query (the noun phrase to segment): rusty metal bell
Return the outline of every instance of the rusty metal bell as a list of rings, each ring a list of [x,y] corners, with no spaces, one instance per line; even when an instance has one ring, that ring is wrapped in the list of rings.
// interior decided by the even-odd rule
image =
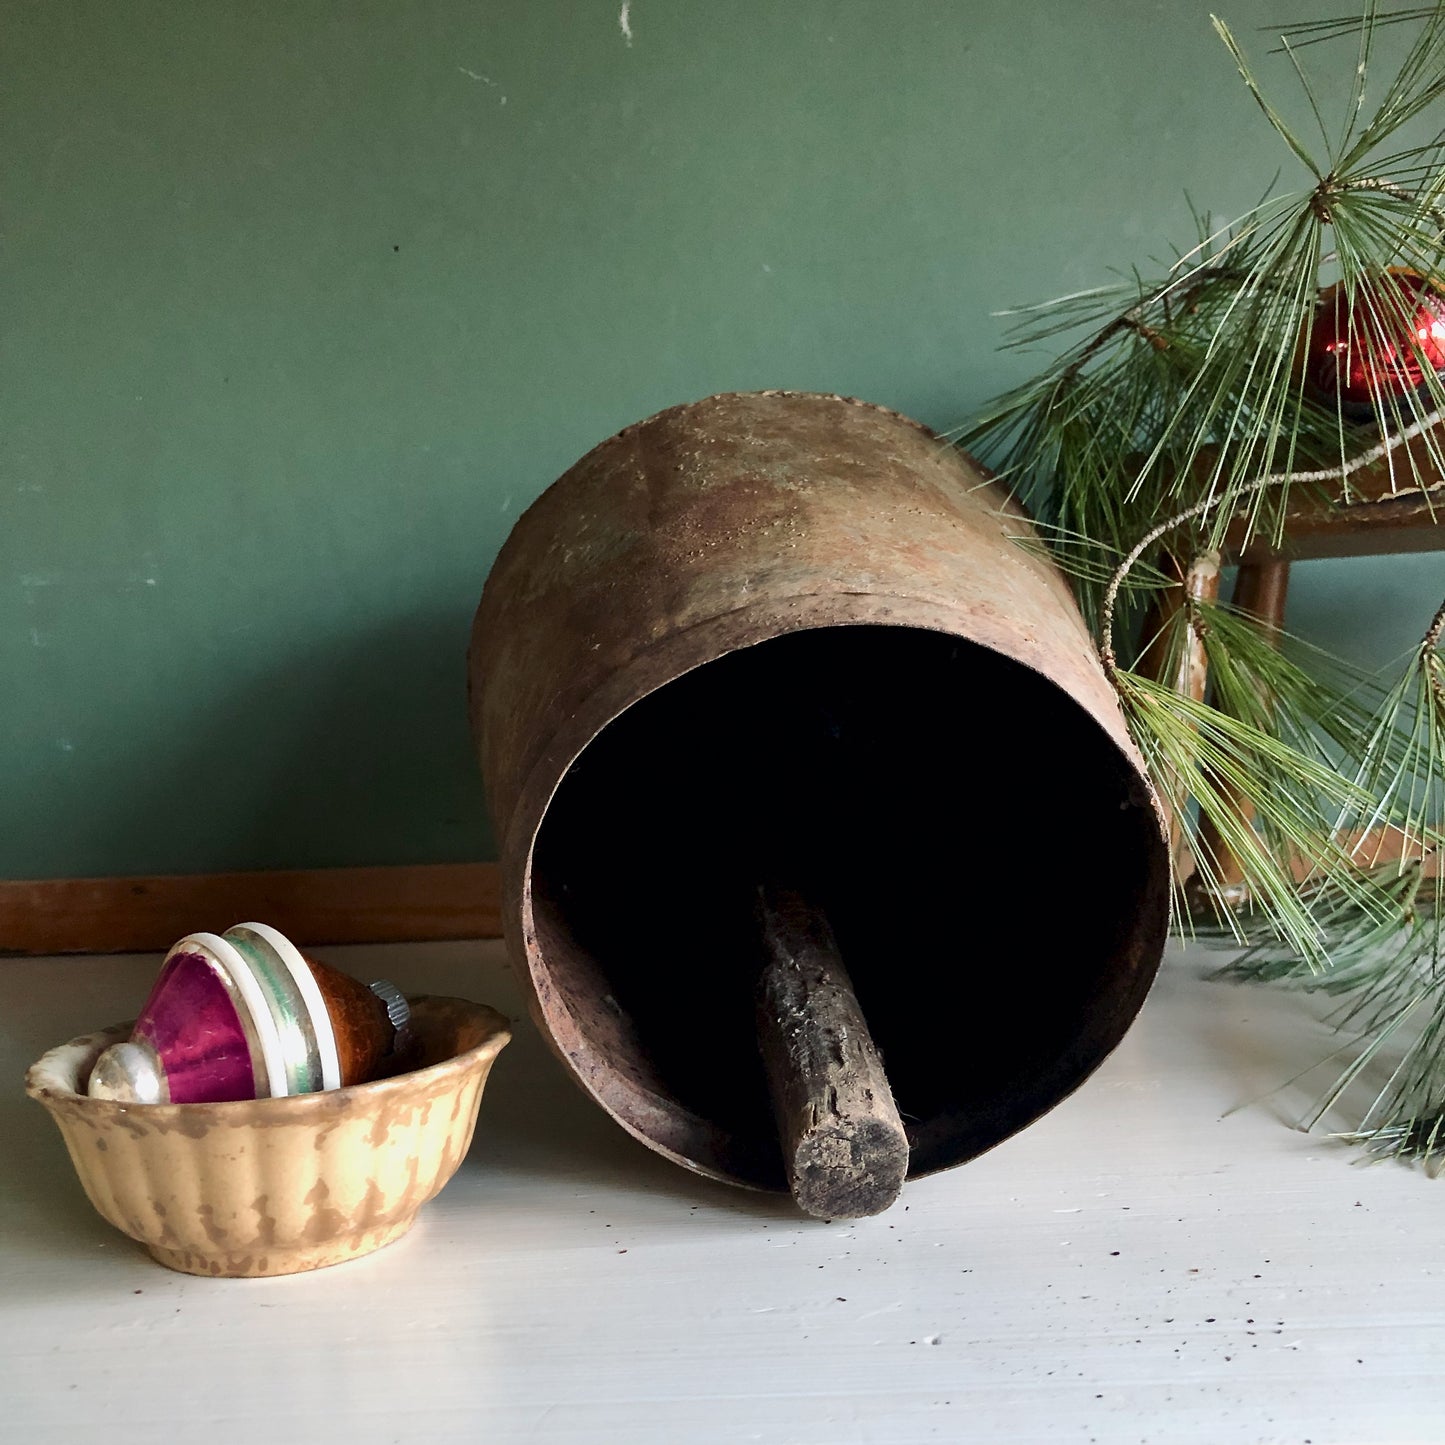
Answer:
[[[825,904],[906,1127],[910,1178],[967,1161],[1033,1121],[1078,1086],[1117,1044],[1146,996],[1166,939],[1169,862],[1161,812],[1065,581],[1024,545],[1028,521],[968,456],[902,415],[838,396],[763,392],[716,396],[668,410],[624,430],[583,457],[520,518],[486,583],[470,647],[471,717],[500,842],[506,936],[540,1028],[583,1088],[641,1142],[699,1173],[751,1187],[784,1188],[782,1162],[757,1044],[753,991],[758,949],[753,902],[760,876],[800,876]]]

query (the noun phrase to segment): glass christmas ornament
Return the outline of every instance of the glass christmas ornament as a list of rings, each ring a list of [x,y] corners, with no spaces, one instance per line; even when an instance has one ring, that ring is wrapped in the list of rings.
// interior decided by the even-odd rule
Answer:
[[[143,1103],[206,1103],[302,1094],[366,1081],[404,1038],[409,1013],[404,997],[385,980],[368,986],[301,953],[282,933],[264,924],[246,922],[219,934],[191,933],[170,950],[128,1040],[104,1051],[91,1072],[87,1092],[93,1097]]]
[[[1350,420],[1367,421],[1381,414],[1391,400],[1424,388],[1428,373],[1445,369],[1445,296],[1430,280],[1407,268],[1392,268],[1375,284],[1357,284],[1350,293],[1341,281],[1322,292],[1306,345],[1305,380],[1312,394],[1326,406],[1337,407]]]

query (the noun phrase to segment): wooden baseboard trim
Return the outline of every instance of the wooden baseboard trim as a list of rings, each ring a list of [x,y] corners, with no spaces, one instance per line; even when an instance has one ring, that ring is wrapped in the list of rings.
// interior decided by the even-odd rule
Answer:
[[[501,937],[500,877],[495,862],[243,872],[203,875],[0,881],[0,955],[97,954],[165,950],[191,930],[221,931],[235,922],[256,920],[272,924],[302,945],[437,941]],[[1362,857],[1379,863],[1395,859],[1402,851],[1397,837],[1387,830]]]
[[[480,863],[363,867],[172,876],[0,881],[0,953],[27,955],[161,951],[192,930],[221,931],[239,921],[267,921],[302,945],[446,940],[501,936],[498,865]]]

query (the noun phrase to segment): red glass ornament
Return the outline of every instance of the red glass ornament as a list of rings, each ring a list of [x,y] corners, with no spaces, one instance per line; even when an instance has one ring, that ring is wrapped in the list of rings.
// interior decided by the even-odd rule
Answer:
[[[1368,420],[1387,408],[1389,398],[1400,397],[1422,389],[1429,371],[1445,371],[1445,295],[1427,279],[1408,269],[1394,267],[1376,283],[1356,285],[1352,304],[1341,282],[1323,291],[1307,343],[1305,380],[1319,400],[1353,420]]]

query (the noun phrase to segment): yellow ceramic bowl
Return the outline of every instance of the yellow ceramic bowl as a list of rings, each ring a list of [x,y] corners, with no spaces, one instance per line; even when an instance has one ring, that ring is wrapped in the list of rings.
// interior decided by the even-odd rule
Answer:
[[[194,1274],[233,1277],[280,1275],[328,1266],[368,1253],[398,1238],[456,1170],[471,1141],[482,1089],[494,1058],[511,1038],[506,1019],[492,1008],[449,997],[419,997],[412,1003],[420,1066],[374,1083],[288,1097],[206,1104],[129,1104],[90,1098],[84,1092],[91,1067],[104,1048],[129,1036],[129,1024],[79,1038],[46,1053],[27,1073],[27,1089],[56,1119],[86,1194],[103,1217],[148,1248],[163,1265]]]

